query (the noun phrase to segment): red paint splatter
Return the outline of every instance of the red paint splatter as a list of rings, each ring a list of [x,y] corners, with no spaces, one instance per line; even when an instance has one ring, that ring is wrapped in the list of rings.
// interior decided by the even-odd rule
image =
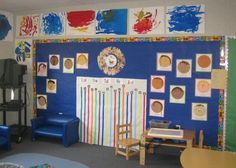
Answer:
[[[68,12],[67,14],[67,18],[69,26],[76,28],[90,25],[93,21],[95,18],[95,11],[89,10],[87,11],[78,11]]]

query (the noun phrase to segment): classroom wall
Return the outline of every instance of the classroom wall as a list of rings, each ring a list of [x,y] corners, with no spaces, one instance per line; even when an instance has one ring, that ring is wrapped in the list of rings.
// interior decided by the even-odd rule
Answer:
[[[234,35],[236,28],[236,22],[234,22],[236,14],[234,11],[236,7],[236,1],[232,0],[147,0],[143,1],[134,2],[130,1],[131,2],[124,2],[110,3],[91,5],[86,5],[69,7],[48,9],[43,10],[29,11],[25,11],[14,13],[15,16],[20,15],[33,14],[38,13],[42,13],[52,11],[61,11],[84,10],[91,9],[95,10],[98,9],[121,8],[145,7],[152,6],[167,6],[178,5],[205,4],[206,19],[205,17],[206,22],[205,29],[205,34],[199,34],[202,35]],[[0,58],[5,57],[12,58],[14,54],[14,43],[4,42],[0,42]],[[33,100],[32,91],[32,79],[30,76],[32,73],[32,71],[28,71],[28,75],[27,77],[29,101],[28,106],[28,125],[30,125],[30,120],[33,116],[32,115],[32,104],[33,106],[32,98]],[[89,37],[93,38],[98,36],[71,36],[66,38],[85,37]],[[175,34],[172,36],[181,36],[181,34]],[[103,37],[108,35],[99,35],[99,37]],[[107,36],[112,37],[112,34]],[[167,36],[164,34],[160,36]],[[63,36],[60,38],[64,38]],[[56,37],[51,37],[54,38]]]

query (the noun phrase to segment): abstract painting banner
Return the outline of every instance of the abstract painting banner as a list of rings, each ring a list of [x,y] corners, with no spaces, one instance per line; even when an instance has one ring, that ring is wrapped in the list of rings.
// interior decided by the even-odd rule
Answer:
[[[20,37],[33,37],[38,36],[39,32],[39,22],[40,16],[38,15],[28,15],[24,16],[17,16],[17,23],[16,21],[17,29],[17,33],[16,35]]]
[[[66,33],[68,35],[94,35],[95,33],[95,11],[91,10],[86,10],[88,11],[75,11],[67,12],[67,16]]]
[[[148,7],[144,8],[134,8],[129,10],[129,23],[130,27],[129,28],[129,32],[131,35],[142,34],[163,34],[164,32],[164,7]]]
[[[134,129],[133,132],[133,137],[134,137],[139,139],[141,134],[146,128],[146,94],[147,82],[146,80],[136,79],[112,78],[105,78],[83,77],[77,77],[76,94],[76,113],[80,120],[80,141],[85,143],[101,145],[114,147],[116,142],[115,135],[115,130],[116,124],[121,124],[132,123]]]
[[[0,42],[1,40],[6,41],[13,41],[13,14],[12,14],[8,12],[2,11],[0,9]]]
[[[182,33],[204,33],[205,31],[205,6],[203,5],[193,5],[189,6],[183,5],[181,6],[171,6],[167,7],[166,18],[166,32],[167,34]]]

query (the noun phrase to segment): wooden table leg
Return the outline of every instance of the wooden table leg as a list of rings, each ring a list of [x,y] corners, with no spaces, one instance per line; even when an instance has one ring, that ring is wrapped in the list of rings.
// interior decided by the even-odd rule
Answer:
[[[145,160],[146,150],[146,146],[145,148],[146,144],[146,138],[143,136],[141,136],[140,152],[140,165],[145,165]]]

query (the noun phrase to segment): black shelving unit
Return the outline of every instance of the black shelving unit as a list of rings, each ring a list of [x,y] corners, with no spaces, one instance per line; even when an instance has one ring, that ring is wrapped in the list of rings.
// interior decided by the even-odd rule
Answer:
[[[18,143],[22,142],[23,138],[27,131],[27,108],[26,89],[26,84],[24,83],[18,86],[2,86],[0,87],[2,90],[2,102],[0,105],[0,111],[4,112],[3,113],[3,125],[7,125],[6,121],[7,115],[7,113],[14,112],[18,112],[18,124],[11,125],[11,134],[14,139],[16,139],[17,144]],[[10,101],[8,103],[6,100],[6,89],[13,89],[18,91],[18,98]],[[24,113],[24,122],[22,122],[22,110]],[[22,93],[23,90],[23,95]]]

